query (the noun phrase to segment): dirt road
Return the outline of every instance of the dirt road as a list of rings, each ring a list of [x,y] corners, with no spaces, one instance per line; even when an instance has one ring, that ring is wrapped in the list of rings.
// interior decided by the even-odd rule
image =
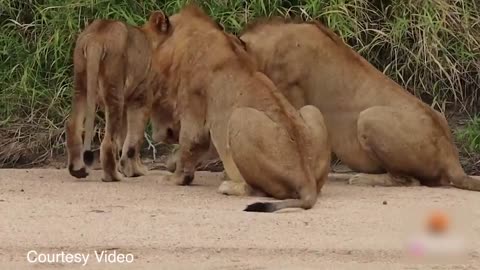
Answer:
[[[310,210],[289,210],[271,214],[242,212],[248,203],[269,199],[250,197],[246,198],[228,197],[215,193],[220,181],[219,173],[198,173],[193,187],[180,187],[166,181],[164,172],[152,170],[148,176],[117,183],[103,183],[98,181],[101,172],[97,171],[84,182],[70,178],[66,170],[45,169],[15,170],[0,170],[0,269],[383,269],[427,269],[435,267],[408,260],[405,245],[424,221],[425,213],[434,208],[441,208],[452,215],[453,224],[466,224],[452,228],[457,238],[466,239],[467,253],[457,265],[444,265],[434,269],[480,269],[480,194],[456,189],[417,187],[393,188],[351,186],[343,182],[331,181],[326,185],[316,206]],[[130,256],[133,262],[118,263],[119,257],[116,262],[97,262],[96,255],[105,250],[109,254]],[[67,253],[90,254],[85,267],[80,263],[68,261]],[[39,264],[38,260],[46,258],[46,254],[62,254],[66,255],[52,264]]]

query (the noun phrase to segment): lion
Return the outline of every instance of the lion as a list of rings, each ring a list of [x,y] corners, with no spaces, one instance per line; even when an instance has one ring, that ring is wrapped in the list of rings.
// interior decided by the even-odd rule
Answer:
[[[281,94],[274,85],[264,74],[257,72],[251,58],[245,51],[217,26],[215,22],[198,7],[194,5],[188,5],[178,13],[170,17],[172,31],[168,34],[158,33],[158,38],[163,40],[168,35],[162,45],[155,51],[152,66],[159,74],[163,74],[161,81],[167,90],[170,102],[175,108],[175,114],[180,122],[179,149],[176,170],[170,178],[180,185],[190,185],[194,179],[195,167],[199,159],[210,147],[210,141],[217,151],[225,169],[232,181],[223,182],[218,189],[223,193],[230,195],[244,195],[265,194],[284,201],[252,204],[246,207],[245,211],[272,212],[285,208],[298,208],[309,209],[313,207],[328,175],[331,154],[325,125],[320,111],[313,106],[306,106],[297,111]]]
[[[105,134],[101,143],[100,152],[100,158],[103,170],[103,176],[102,180],[106,182],[122,180],[121,172],[128,177],[140,176],[146,174],[147,170],[140,160],[140,150],[143,140],[144,129],[150,115],[152,104],[154,99],[162,100],[154,95],[156,79],[155,74],[151,69],[151,58],[153,50],[162,41],[152,31],[163,33],[169,31],[167,18],[161,10],[153,13],[148,22],[149,28],[131,26],[119,21],[98,19],[89,24],[79,35],[76,41],[73,58],[74,66],[74,91],[71,114],[66,124],[66,145],[68,157],[68,169],[71,175],[77,178],[85,178],[89,173],[89,168],[95,160],[91,147],[97,103],[105,111]],[[117,165],[117,156],[120,152],[120,169]],[[160,25],[163,27],[152,29],[150,25]],[[82,143],[82,131],[85,125],[85,133]],[[150,39],[153,34],[155,39]]]
[[[334,154],[350,168],[360,173],[349,179],[350,184],[395,186],[410,184],[432,186],[452,185],[458,188],[479,191],[480,187],[480,180],[466,175],[460,164],[458,151],[454,143],[450,129],[444,116],[427,105],[378,70],[342,41],[336,34],[318,22],[292,22],[277,18],[258,21],[245,28],[240,37],[249,53],[255,58],[258,69],[266,74],[297,109],[308,104],[318,108],[323,114]]]

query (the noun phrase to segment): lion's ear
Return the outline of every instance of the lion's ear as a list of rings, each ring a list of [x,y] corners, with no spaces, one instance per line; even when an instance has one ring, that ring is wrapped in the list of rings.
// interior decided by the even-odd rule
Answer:
[[[157,29],[162,32],[167,32],[170,26],[170,24],[168,16],[161,11],[155,11],[150,15],[149,22],[149,23],[155,27]]]
[[[238,37],[238,39],[240,42],[244,50],[247,51],[247,45],[245,41],[240,38],[242,37]]]
[[[217,22],[215,22],[218,28],[222,31],[224,31],[224,27],[221,23]]]

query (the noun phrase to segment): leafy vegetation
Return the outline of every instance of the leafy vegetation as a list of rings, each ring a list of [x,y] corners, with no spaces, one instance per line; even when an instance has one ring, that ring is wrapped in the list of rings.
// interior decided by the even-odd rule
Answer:
[[[293,16],[323,21],[375,66],[428,103],[440,110],[473,111],[478,107],[480,98],[477,91],[480,87],[480,3],[476,0],[253,0],[207,0],[199,1],[206,11],[229,31],[238,33],[244,25],[258,17],[278,15],[283,16]],[[55,149],[62,149],[63,124],[69,112],[72,89],[72,50],[77,33],[93,18],[110,18],[123,20],[132,24],[142,24],[152,10],[161,9],[170,14],[179,10],[188,0],[0,0],[0,165],[10,166],[16,163],[37,162],[49,157]],[[465,137],[472,150],[479,151],[478,128],[478,119],[471,122],[477,129]]]

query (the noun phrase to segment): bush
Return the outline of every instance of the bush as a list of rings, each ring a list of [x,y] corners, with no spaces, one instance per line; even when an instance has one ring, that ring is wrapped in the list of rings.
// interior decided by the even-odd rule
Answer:
[[[207,12],[225,26],[226,30],[238,33],[244,25],[257,17],[277,15],[284,16],[300,16],[305,19],[315,19],[323,21],[374,65],[437,109],[444,110],[451,107],[459,111],[464,110],[473,111],[480,101],[476,90],[480,87],[480,6],[476,0],[324,0],[253,0],[249,1],[231,0],[200,1]],[[76,35],[92,18],[111,18],[123,20],[132,24],[142,24],[152,10],[161,9],[171,14],[183,6],[187,0],[127,0],[121,1],[99,0],[2,0],[0,4],[0,133],[0,164],[12,165],[28,154],[49,156],[54,149],[61,149],[63,124],[69,112],[72,89],[72,51]]]

